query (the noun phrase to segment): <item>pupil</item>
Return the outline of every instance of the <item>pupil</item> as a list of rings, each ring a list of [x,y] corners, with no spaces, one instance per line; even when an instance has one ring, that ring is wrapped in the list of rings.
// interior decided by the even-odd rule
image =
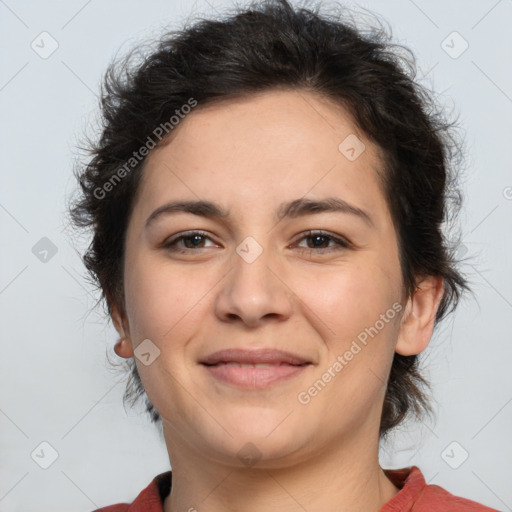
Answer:
[[[194,243],[197,242],[201,243],[202,235],[193,235],[189,237],[188,238],[190,242],[192,239],[192,243],[193,247],[197,247],[198,244]],[[195,242],[193,241],[195,240]]]
[[[316,235],[311,238],[315,241],[321,240],[325,238],[323,235]],[[314,245],[316,247],[318,247],[318,245],[322,245],[322,242],[319,242],[321,243],[317,245],[315,242]]]

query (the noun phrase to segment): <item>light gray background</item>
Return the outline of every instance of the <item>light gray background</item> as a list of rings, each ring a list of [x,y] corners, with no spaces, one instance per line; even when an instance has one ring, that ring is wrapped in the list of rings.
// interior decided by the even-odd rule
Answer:
[[[115,330],[103,320],[100,310],[89,313],[96,299],[83,276],[84,268],[72,245],[84,249],[86,240],[72,242],[66,229],[65,202],[76,186],[71,172],[77,152],[76,146],[85,129],[93,134],[98,87],[104,69],[116,52],[159,33],[164,25],[179,26],[194,7],[183,2],[158,0],[134,1],[110,0],[26,1],[0,0],[0,42],[2,53],[0,82],[2,186],[0,192],[1,249],[0,280],[0,310],[2,331],[0,431],[0,511],[86,511],[117,502],[131,502],[155,475],[169,468],[165,445],[140,409],[126,412],[122,405],[123,381],[106,367],[105,350],[116,342]],[[501,510],[512,510],[512,430],[511,335],[512,301],[511,240],[512,216],[511,127],[512,113],[512,4],[511,0],[452,1],[375,1],[353,3],[380,14],[391,23],[396,41],[407,45],[417,54],[421,79],[436,90],[460,115],[466,130],[469,166],[464,187],[466,205],[461,218],[465,256],[473,258],[462,268],[472,281],[478,300],[465,299],[457,313],[438,329],[426,353],[425,366],[437,399],[437,422],[397,432],[394,446],[383,446],[381,464],[390,468],[419,465],[428,482]],[[448,55],[440,44],[455,30],[469,43],[469,48],[456,59]],[[30,47],[44,30],[58,42],[58,49],[45,60]],[[48,237],[59,251],[45,263],[39,260],[31,250],[42,237]],[[59,455],[49,469],[42,469],[30,456],[34,450],[48,460],[51,451],[40,442],[48,442]],[[195,12],[205,16],[231,2],[212,0],[213,6],[197,1]],[[466,450],[470,456],[455,470],[451,466],[461,462]],[[458,50],[461,40],[449,44]]]

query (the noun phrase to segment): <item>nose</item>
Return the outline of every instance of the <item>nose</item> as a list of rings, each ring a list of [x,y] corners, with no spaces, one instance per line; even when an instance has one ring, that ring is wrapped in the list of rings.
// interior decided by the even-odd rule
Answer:
[[[215,313],[220,320],[226,322],[238,322],[248,327],[256,327],[270,321],[275,322],[280,322],[289,318],[293,310],[293,293],[277,260],[270,250],[265,249],[254,259],[249,252],[244,254],[242,247],[242,251],[234,253],[230,262],[232,266],[222,282],[215,303]],[[255,247],[249,247],[249,251],[255,251]]]

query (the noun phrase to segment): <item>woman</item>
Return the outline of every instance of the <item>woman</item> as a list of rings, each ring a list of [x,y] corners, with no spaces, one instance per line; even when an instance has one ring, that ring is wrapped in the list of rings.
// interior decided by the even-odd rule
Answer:
[[[173,472],[158,475],[131,505],[121,504],[100,509],[107,511],[348,511],[493,511],[426,482],[418,466],[389,471],[379,467],[378,442],[409,415],[430,411],[416,359],[430,341],[435,325],[454,308],[468,284],[458,270],[440,224],[457,204],[450,205],[458,145],[428,94],[411,77],[412,62],[396,54],[383,29],[365,36],[352,25],[289,5],[285,0],[254,5],[222,21],[205,20],[162,39],[157,48],[135,67],[125,62],[108,70],[103,95],[104,130],[87,166],[78,172],[83,194],[71,213],[78,226],[92,227],[94,238],[83,260],[100,287],[119,337],[115,354],[130,361],[132,372],[127,397],[145,395],[148,413],[162,428]]]

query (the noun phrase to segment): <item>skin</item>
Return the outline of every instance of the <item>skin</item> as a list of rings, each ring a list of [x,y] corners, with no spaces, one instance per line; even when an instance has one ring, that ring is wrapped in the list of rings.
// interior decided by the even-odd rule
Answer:
[[[148,367],[135,359],[147,395],[162,417],[164,434],[173,473],[173,487],[164,505],[165,512],[196,510],[221,511],[377,511],[399,491],[385,475],[378,462],[379,426],[386,384],[394,353],[418,354],[428,346],[443,289],[442,278],[430,276],[421,281],[412,297],[404,297],[398,254],[397,235],[376,173],[381,161],[378,149],[361,133],[343,108],[309,91],[273,90],[193,110],[180,124],[168,143],[150,152],[127,230],[125,262],[125,308],[112,304],[114,324],[123,341],[116,346],[117,355],[128,359],[141,341],[149,338],[161,353]],[[297,377],[262,390],[249,390],[216,381],[197,361],[216,350],[232,348],[276,348],[296,353],[314,362]],[[296,398],[324,374],[362,331],[376,323],[396,302],[403,307],[307,405]],[[334,212],[317,213],[276,221],[275,212],[281,202],[302,198],[338,197],[370,213],[373,225],[352,214]],[[230,211],[229,218],[213,219],[187,213],[160,215],[146,228],[144,224],[153,211],[170,200],[214,200]],[[352,162],[337,147],[350,134],[356,134],[367,148]],[[235,250],[250,235],[264,251],[250,264]],[[191,230],[205,230],[207,237],[179,241],[174,251],[162,245],[173,236]],[[249,442],[255,446],[260,459],[251,465],[242,463],[237,453]],[[338,246],[332,238],[309,238],[307,230],[325,230],[330,236],[347,238],[350,248]]]

